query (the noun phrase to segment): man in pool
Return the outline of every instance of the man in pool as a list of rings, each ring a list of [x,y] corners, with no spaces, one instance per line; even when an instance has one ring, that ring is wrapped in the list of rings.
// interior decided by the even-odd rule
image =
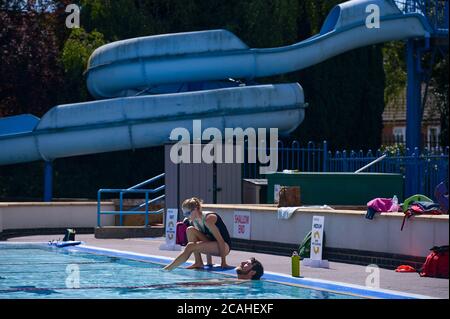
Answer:
[[[248,282],[252,280],[259,280],[263,274],[264,270],[262,264],[253,257],[250,260],[244,261],[237,267],[236,266],[237,279],[235,278],[214,279],[192,282],[182,282],[170,284],[161,284],[156,288],[165,288],[188,287],[193,287],[216,286],[222,286],[229,285],[240,284]]]
[[[177,287],[184,286],[188,287],[207,286],[219,286],[226,285],[239,284],[247,282],[251,280],[259,280],[264,273],[264,269],[261,263],[253,257],[248,260],[241,262],[239,266],[234,270],[236,270],[237,278],[218,279],[214,279],[194,282],[183,282],[165,285],[159,285],[162,287],[171,286]]]
[[[236,272],[239,280],[240,279],[244,279],[259,280],[264,273],[264,269],[261,263],[253,257],[249,259],[249,260],[241,262],[241,264],[237,267],[236,268]]]

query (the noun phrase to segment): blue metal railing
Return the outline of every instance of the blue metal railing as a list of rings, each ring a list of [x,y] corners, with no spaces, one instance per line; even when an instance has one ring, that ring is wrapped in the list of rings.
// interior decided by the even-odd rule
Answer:
[[[448,179],[449,159],[449,147],[426,149],[420,152],[418,148],[411,151],[407,149],[403,152],[390,153],[379,151],[340,151],[332,152],[327,150],[327,142],[325,141],[320,145],[309,142],[306,147],[300,147],[299,141],[295,141],[286,147],[280,140],[278,152],[278,171],[289,170],[297,170],[303,172],[354,172],[387,153],[386,158],[370,167],[363,172],[392,173],[402,174],[405,179],[404,192],[405,196],[417,194],[423,194],[433,199],[434,189],[439,183]],[[243,168],[243,178],[266,178],[258,173],[259,164],[247,163],[248,151],[256,149],[246,147]],[[269,151],[276,151],[274,148]]]
[[[327,171],[327,159],[328,155],[327,148],[327,143],[325,140],[321,145],[317,145],[311,141],[307,143],[307,147],[301,147],[298,141],[294,140],[288,145],[282,141],[278,141],[278,149],[267,147],[266,150],[266,154],[271,154],[271,152],[278,152],[278,170],[282,171],[286,169],[296,169],[301,171],[318,172]],[[243,174],[244,178],[261,178],[259,173],[260,163],[249,163],[249,151],[254,152],[258,152],[259,147],[252,147],[245,144],[244,151],[244,157]]]
[[[97,196],[97,226],[101,228],[101,215],[119,215],[120,217],[119,225],[123,227],[123,216],[128,215],[140,215],[145,214],[145,227],[148,227],[148,219],[150,214],[159,214],[163,212],[163,208],[157,211],[149,211],[149,205],[165,199],[165,194],[152,199],[150,199],[150,194],[155,194],[165,189],[165,184],[153,189],[141,189],[139,188],[160,180],[164,178],[165,174],[164,173],[126,189],[99,189]],[[119,193],[119,211],[101,211],[101,198],[102,194],[108,194]],[[126,211],[123,210],[123,202],[125,194],[144,194],[145,198],[144,202]],[[145,211],[141,211],[139,210],[145,207]]]
[[[447,180],[449,151],[448,146],[444,149],[431,151],[427,150],[420,152],[418,148],[414,149],[412,153],[407,150],[405,154],[401,154],[399,151],[395,154],[384,153],[379,150],[375,152],[370,151],[364,154],[362,151],[356,152],[353,151],[349,152],[344,151],[333,154],[329,154],[327,166],[329,171],[344,172],[353,172],[385,154],[388,156],[381,161],[368,168],[365,172],[392,173],[397,173],[402,174],[405,178],[405,187],[404,192],[405,196],[417,194],[423,194],[431,198],[434,198],[434,188],[441,182]]]
[[[399,9],[406,13],[418,13],[423,14],[434,31],[434,33],[443,35],[448,34],[448,30],[449,16],[448,18],[449,0],[393,0]]]

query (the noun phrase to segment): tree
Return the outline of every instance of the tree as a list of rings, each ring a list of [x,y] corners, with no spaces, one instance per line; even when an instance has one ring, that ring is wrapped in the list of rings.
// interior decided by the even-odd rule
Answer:
[[[263,48],[280,46],[295,43],[297,39],[297,17],[299,14],[299,2],[294,0],[268,2],[264,0],[253,0],[249,1],[243,1],[239,4],[238,9],[240,13],[239,28],[239,35],[249,46]]]
[[[384,88],[385,82],[381,45],[374,45],[350,51],[308,68],[299,72],[293,79],[299,82],[305,90],[305,100],[309,103],[304,121],[292,135],[299,140],[306,142],[310,140],[317,142],[324,140],[328,140],[328,146],[333,149],[358,149],[379,148],[381,141],[382,123],[381,119],[384,108]],[[318,33],[332,7],[342,1],[322,1],[305,1],[300,11],[304,12],[299,23],[300,38],[304,39]]]
[[[41,115],[49,108],[61,103],[80,102],[90,99],[83,74],[88,58],[95,48],[105,43],[141,36],[222,28],[233,32],[251,47],[276,47],[295,43],[318,33],[331,8],[343,0],[249,0],[245,1],[237,0],[72,0],[0,0],[0,53],[2,57],[0,61],[0,116],[25,113]],[[384,79],[382,46],[377,45],[351,51],[299,72],[257,80],[261,83],[275,83],[298,82],[303,86],[309,107],[304,121],[292,135],[302,141],[327,139],[333,148],[377,148],[381,133],[381,116],[384,106]],[[162,153],[155,154],[154,149],[100,154],[55,161],[55,190],[58,196],[93,197],[97,188],[104,187],[127,186],[161,172]],[[81,5],[81,29],[68,30],[64,25],[65,15],[64,8],[69,2]],[[387,84],[395,81],[396,66],[392,64],[392,73],[387,72]],[[34,190],[41,192],[41,180],[36,180]],[[35,165],[36,174],[27,175],[41,176],[41,166]],[[392,63],[390,58],[384,60],[386,71],[386,63]],[[5,175],[12,176],[10,166]],[[17,166],[15,170],[21,172],[22,166]],[[1,184],[6,186],[13,178]],[[142,166],[138,169],[133,169],[137,164]]]
[[[386,82],[384,94],[385,102],[387,104],[394,101],[398,96],[403,94],[407,83],[407,74],[405,58],[406,50],[406,46],[404,41],[392,41],[384,44],[382,49],[383,55],[383,64],[386,76]]]
[[[79,3],[81,7],[81,24],[88,34],[95,30],[103,34],[105,41],[110,42],[135,37],[148,35],[152,30],[148,27],[153,22],[147,20],[140,9],[141,1],[119,0],[81,0]]]
[[[40,116],[56,103],[58,99],[57,93],[62,83],[62,71],[58,62],[59,54],[59,47],[55,29],[55,17],[45,9],[53,4],[49,1],[42,1],[38,2],[42,7],[36,7],[37,2],[31,1],[24,4],[20,1],[8,2],[8,6],[3,3],[0,12],[0,50],[2,58],[0,64],[0,116],[6,116],[27,113],[31,113]],[[22,8],[18,4],[23,4]]]
[[[433,97],[434,105],[431,105],[429,111],[440,116],[441,120],[441,137],[440,144],[443,146],[448,146],[448,91],[449,87],[448,74],[448,53],[444,55],[437,51],[433,61],[433,52],[428,52],[422,55],[422,67],[427,70],[430,65],[431,69],[424,74],[423,79],[429,78],[429,90],[427,98],[430,99],[431,94]],[[386,76],[385,95],[385,103],[394,103],[400,97],[404,97],[406,93],[407,83],[406,46],[404,41],[397,41],[395,42],[388,42],[383,45],[384,68]],[[424,91],[421,97],[424,98]]]
[[[90,96],[87,90],[83,74],[86,69],[89,58],[94,50],[105,43],[103,35],[95,30],[88,34],[83,28],[74,28],[71,33],[70,36],[65,43],[62,52],[61,60],[64,67],[65,77],[65,83],[64,87],[65,91],[64,98],[69,102],[82,102],[90,99]]]
[[[449,146],[449,106],[448,102],[449,86],[448,69],[449,71],[449,57],[448,52],[434,67],[433,77],[431,81],[432,92],[436,99],[437,108],[440,113],[441,117],[441,130],[440,141],[441,145],[445,146]]]

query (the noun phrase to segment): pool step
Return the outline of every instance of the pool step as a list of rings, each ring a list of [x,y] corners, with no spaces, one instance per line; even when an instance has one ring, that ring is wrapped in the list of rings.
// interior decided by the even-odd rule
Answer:
[[[144,226],[113,226],[95,227],[95,238],[104,239],[116,239],[135,238],[156,237],[160,237],[164,235],[164,226],[160,224],[146,227]]]

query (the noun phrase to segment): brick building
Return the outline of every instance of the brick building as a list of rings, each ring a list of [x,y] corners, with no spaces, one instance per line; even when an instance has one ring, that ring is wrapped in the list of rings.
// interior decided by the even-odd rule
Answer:
[[[391,145],[397,143],[402,144],[406,144],[406,89],[398,98],[387,104],[382,116],[383,120],[382,145]],[[429,148],[439,146],[439,139],[441,131],[440,113],[436,105],[434,97],[429,89],[428,95],[423,114],[421,133],[423,146]]]

